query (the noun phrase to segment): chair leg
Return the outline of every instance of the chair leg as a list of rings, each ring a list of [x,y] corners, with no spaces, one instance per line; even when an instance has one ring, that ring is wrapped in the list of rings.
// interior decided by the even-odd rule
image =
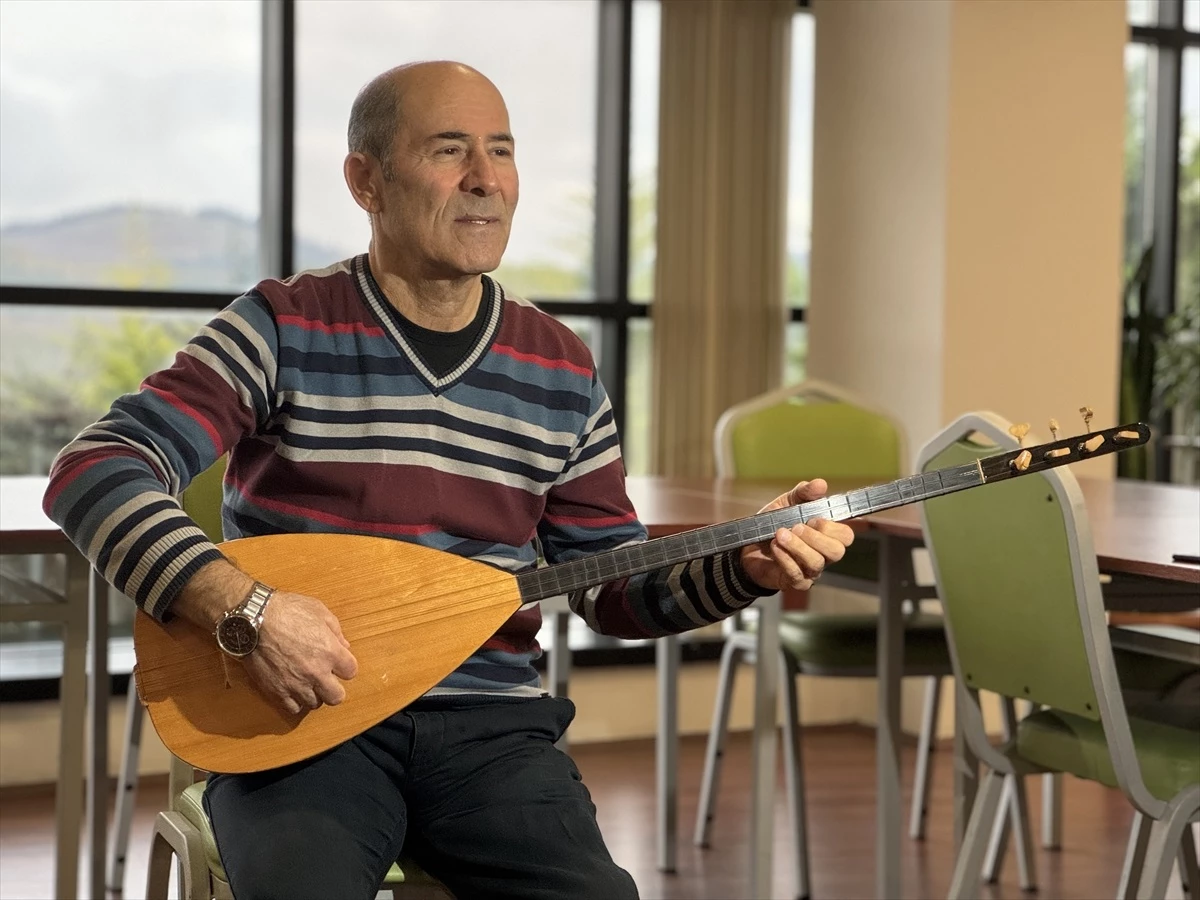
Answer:
[[[723,649],[719,673],[718,688],[712,724],[706,750],[704,770],[694,832],[694,844],[704,848],[709,845],[711,829],[719,783],[720,769],[726,745],[734,684],[735,668],[743,652],[732,639],[728,639]]]
[[[1033,835],[1028,810],[1028,802],[1025,777],[1014,774],[1008,814],[1013,831],[1018,867],[1019,885],[1023,891],[1031,892],[1037,890],[1036,861]]]
[[[956,864],[948,897],[952,900],[967,900],[978,897],[981,871],[988,840],[1002,792],[1004,781],[1003,777],[989,768],[984,775],[972,809]]]
[[[1050,850],[1061,850],[1062,842],[1063,795],[1062,793],[1063,777],[1062,773],[1047,773],[1042,776],[1042,848]]]
[[[172,859],[174,855],[173,850],[164,835],[160,834],[156,828],[152,835],[146,886],[146,900],[167,900]]]
[[[931,781],[930,774],[940,696],[941,678],[936,676],[928,678],[918,746],[910,816],[910,837],[915,840],[924,839]]]
[[[1160,900],[1165,897],[1168,882],[1181,847],[1181,842],[1188,829],[1189,814],[1194,811],[1173,805],[1165,818],[1155,821],[1150,825],[1146,859],[1138,886],[1137,897],[1141,900]]]
[[[1017,840],[1015,845],[1018,868],[1019,883],[1023,891],[1036,891],[1035,855],[1028,811],[1028,803],[1024,777],[1016,774],[1005,775],[1001,800],[997,812],[989,842],[983,870],[983,880],[991,884],[997,881],[1006,850],[1010,830]],[[1017,725],[1016,706],[1012,699],[1004,698],[1001,709],[1004,739],[1008,740],[1016,733]]]
[[[985,883],[996,883],[999,879],[1000,870],[1007,851],[1008,841],[1013,822],[1010,813],[1013,782],[1017,776],[1005,774],[1001,795],[985,855],[981,877]]]
[[[1182,887],[1185,894],[1194,900],[1200,893],[1200,863],[1197,858],[1196,839],[1193,826],[1189,825],[1184,830],[1179,850],[1179,864]]]
[[[143,707],[131,679],[127,701],[125,742],[114,816],[114,827],[109,859],[107,885],[109,890],[120,893],[123,889],[125,864],[127,855],[133,810],[135,805],[143,714]]]
[[[169,885],[172,856],[179,860],[179,884],[180,900],[210,900],[212,895],[210,874],[204,852],[202,839],[193,826],[181,814],[170,812],[158,813],[155,822],[148,865],[146,893],[147,900],[166,900]]]
[[[797,675],[789,665],[785,654],[781,652],[780,667],[781,692],[785,700],[784,745],[788,795],[793,831],[793,850],[796,868],[797,900],[808,900],[811,893],[810,879],[811,861],[807,838],[807,821],[802,753]]]
[[[1144,865],[1150,833],[1151,820],[1145,815],[1135,812],[1131,828],[1117,892],[1117,900],[1135,900]]]

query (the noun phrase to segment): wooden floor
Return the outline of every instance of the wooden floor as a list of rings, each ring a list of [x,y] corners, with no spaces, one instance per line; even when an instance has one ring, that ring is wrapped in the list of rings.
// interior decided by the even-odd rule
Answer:
[[[600,823],[615,859],[633,875],[644,898],[734,898],[747,896],[750,745],[744,734],[731,737],[712,847],[703,851],[690,843],[704,748],[700,738],[684,738],[681,749],[680,839],[677,874],[662,874],[656,868],[653,742],[643,741],[575,746],[573,753],[598,806]],[[853,898],[874,895],[874,732],[858,729],[806,731],[805,743],[814,898]],[[1046,898],[1098,898],[1114,896],[1132,813],[1120,793],[1068,778],[1065,788],[1064,848],[1057,852],[1038,852],[1039,897]],[[0,794],[0,899],[11,900],[50,898],[53,855],[53,798],[49,789],[10,789]],[[905,898],[944,897],[949,883],[952,854],[950,816],[951,786],[948,752],[936,753],[931,825],[925,842],[903,841]],[[164,779],[150,779],[139,792],[124,897],[143,897],[149,828],[165,792]],[[775,898],[794,897],[794,874],[787,846],[788,832],[785,803],[781,791],[777,809]],[[984,898],[1022,898],[1010,853],[1000,883],[983,889]],[[1039,784],[1030,782],[1030,805],[1039,810]],[[911,773],[912,749],[907,749],[905,771]]]

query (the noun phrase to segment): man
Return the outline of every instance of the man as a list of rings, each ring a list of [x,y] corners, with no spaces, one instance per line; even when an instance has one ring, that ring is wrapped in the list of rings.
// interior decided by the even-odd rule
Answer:
[[[63,450],[53,471],[44,507],[115,585],[155,617],[180,616],[211,632],[264,693],[290,712],[341,702],[358,661],[322,600],[259,585],[222,557],[172,499],[191,479],[228,451],[223,515],[226,538],[293,531],[349,531],[414,541],[518,572],[545,558],[560,561],[642,540],[646,535],[628,501],[611,409],[586,348],[569,330],[488,279],[505,249],[519,192],[513,139],[501,94],[483,75],[458,63],[401,66],[368,83],[353,104],[344,174],[354,200],[371,218],[370,252],[327,269],[262,283],[223,311],[164,369]],[[422,699],[362,735],[312,760],[255,775],[213,775],[204,794],[222,860],[238,900],[272,897],[370,898],[402,846],[461,897],[636,897],[636,887],[605,849],[589,796],[572,761],[553,746],[575,714],[570,701],[544,696],[533,666],[540,611],[520,610],[464,664]],[[771,542],[604,586],[575,601],[575,610],[600,632],[627,637],[657,637],[716,621],[779,587],[806,588],[853,538],[844,524],[822,522],[780,531]],[[244,657],[221,634],[232,619],[256,632],[257,645]],[[826,488],[820,481],[798,486],[771,509],[819,497]]]

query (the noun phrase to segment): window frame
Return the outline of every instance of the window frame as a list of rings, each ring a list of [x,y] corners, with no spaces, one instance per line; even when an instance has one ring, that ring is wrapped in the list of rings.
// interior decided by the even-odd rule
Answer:
[[[597,160],[593,266],[595,291],[593,300],[572,300],[550,297],[529,298],[550,315],[586,317],[598,321],[598,354],[600,375],[609,393],[619,434],[625,435],[629,360],[629,322],[652,317],[652,304],[631,299],[629,289],[630,150],[632,66],[633,0],[599,0],[596,155]],[[260,207],[260,277],[286,277],[293,273],[296,94],[296,0],[262,0]],[[0,284],[0,304],[19,306],[46,306],[221,310],[235,298],[227,293],[42,287]],[[789,309],[789,322],[805,322],[805,309]],[[797,0],[797,11],[810,11],[809,0]]]
[[[1151,263],[1149,301],[1151,314],[1164,318],[1175,311],[1178,266],[1179,168],[1182,115],[1181,105],[1183,56],[1185,48],[1200,47],[1200,33],[1184,27],[1184,0],[1158,0],[1156,5],[1157,23],[1150,25],[1130,25],[1128,43],[1153,49],[1155,58],[1151,71],[1152,85],[1148,91],[1147,108],[1149,123],[1146,130],[1147,152],[1144,156],[1144,180],[1150,187],[1141,225],[1144,239],[1153,239],[1155,249]],[[1158,481],[1171,481],[1171,446],[1160,440],[1155,447],[1154,472]],[[1171,434],[1170,412],[1152,423],[1160,434]],[[1123,337],[1137,329],[1136,319],[1124,311]]]

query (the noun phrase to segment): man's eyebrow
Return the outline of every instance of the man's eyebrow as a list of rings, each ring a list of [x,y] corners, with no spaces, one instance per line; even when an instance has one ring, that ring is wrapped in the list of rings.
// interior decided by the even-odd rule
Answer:
[[[465,132],[457,131],[445,131],[432,136],[431,140],[467,140],[471,136]],[[514,143],[513,137],[508,132],[499,132],[488,136],[488,142],[499,142]]]

